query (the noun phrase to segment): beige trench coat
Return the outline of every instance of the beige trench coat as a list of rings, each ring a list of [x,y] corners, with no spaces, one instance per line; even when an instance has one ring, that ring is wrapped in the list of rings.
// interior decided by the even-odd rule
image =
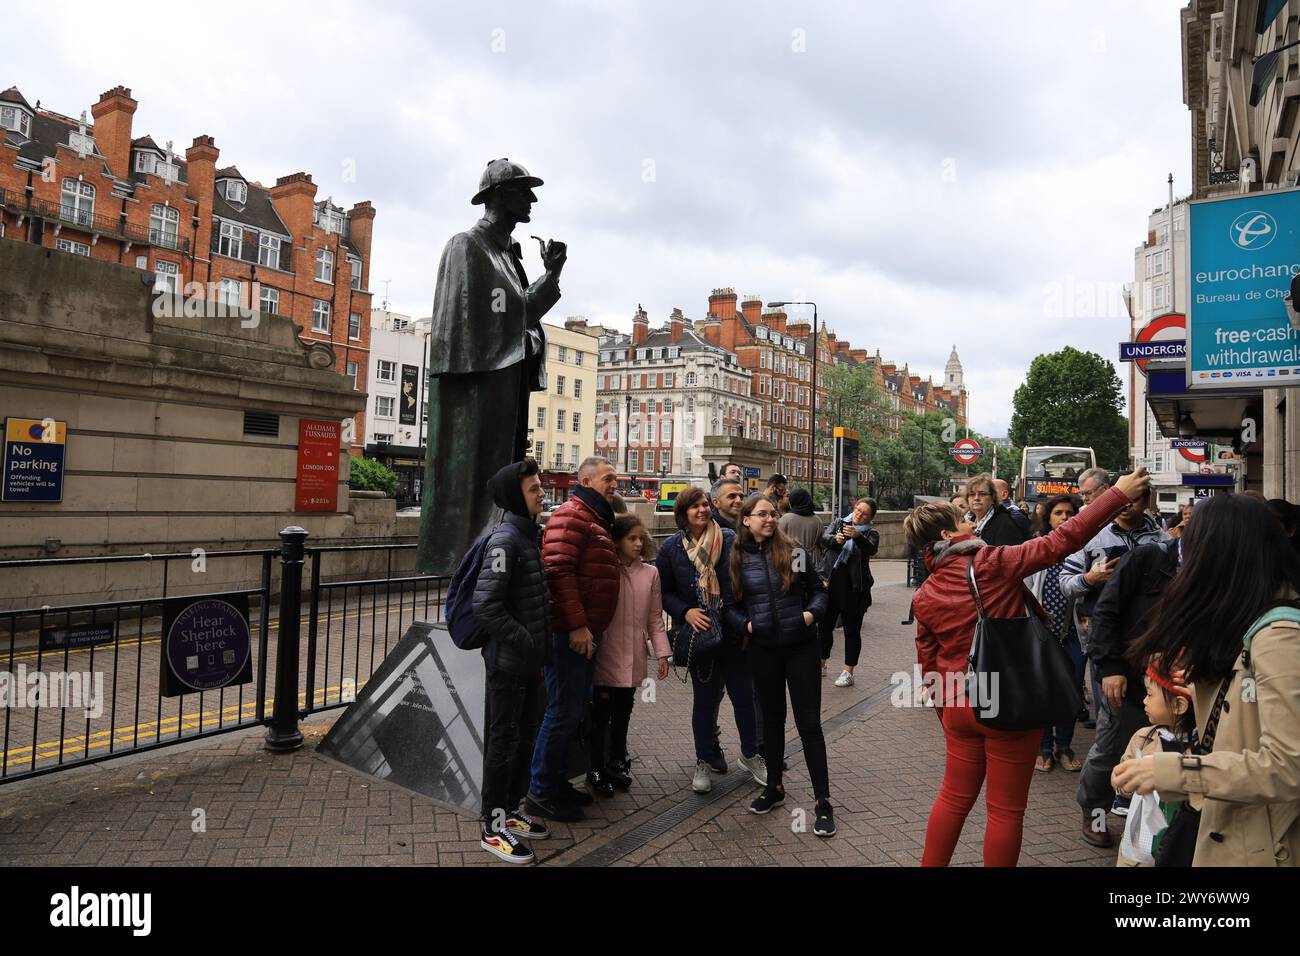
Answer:
[[[1171,753],[1155,754],[1155,787],[1165,800],[1186,796],[1203,804],[1193,866],[1296,866],[1300,859],[1300,624],[1279,621],[1259,631],[1252,640],[1250,673],[1241,655],[1237,659],[1211,754],[1200,757],[1200,770],[1189,766],[1195,759]],[[1194,686],[1198,733],[1202,732],[1220,684],[1200,682]]]

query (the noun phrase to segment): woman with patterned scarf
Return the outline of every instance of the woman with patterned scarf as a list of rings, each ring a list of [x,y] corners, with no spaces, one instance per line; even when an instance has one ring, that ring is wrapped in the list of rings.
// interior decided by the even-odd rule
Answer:
[[[740,766],[749,772],[760,785],[766,785],[766,767],[759,751],[759,737],[752,682],[747,659],[739,636],[726,632],[721,611],[724,600],[730,594],[728,563],[736,532],[719,526],[712,518],[708,497],[701,488],[688,488],[678,495],[673,513],[679,530],[659,549],[655,562],[660,576],[663,605],[676,626],[686,622],[696,634],[715,628],[723,628],[722,648],[702,659],[692,658],[689,668],[693,689],[692,727],[695,751],[695,767],[691,787],[700,794],[712,788],[710,773],[727,773],[728,763],[714,737],[715,716],[723,688],[731,699],[741,748]]]

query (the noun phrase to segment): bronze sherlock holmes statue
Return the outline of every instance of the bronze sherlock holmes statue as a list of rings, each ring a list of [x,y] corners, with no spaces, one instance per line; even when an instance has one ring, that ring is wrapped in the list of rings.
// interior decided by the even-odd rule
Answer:
[[[529,223],[532,204],[538,200],[532,189],[544,183],[518,163],[501,158],[490,162],[470,203],[485,205],[485,215],[473,227],[452,237],[444,249],[439,266],[431,326],[429,366],[429,420],[417,567],[424,573],[451,574],[470,545],[493,524],[495,507],[485,484],[503,465],[526,457],[529,392],[545,390],[545,338],[540,319],[560,298],[558,280],[566,259],[565,244],[552,240],[542,245],[544,276],[529,284],[522,265],[520,245],[510,237],[517,223]]]

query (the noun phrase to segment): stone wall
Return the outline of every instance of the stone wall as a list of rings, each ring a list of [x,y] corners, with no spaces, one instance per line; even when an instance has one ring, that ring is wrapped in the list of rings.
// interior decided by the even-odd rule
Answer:
[[[0,239],[0,415],[67,422],[67,438],[63,501],[55,503],[0,502],[0,560],[278,547],[278,530],[295,523],[308,529],[316,541],[354,539],[360,534],[391,536],[396,519],[368,503],[350,508],[345,454],[339,480],[337,514],[293,513],[299,418],[342,420],[364,407],[364,396],[336,371],[330,345],[300,340],[297,328],[283,316],[185,318],[177,307],[168,318],[156,314],[146,272],[10,240]],[[57,570],[0,568],[0,601],[6,606],[54,605],[139,595],[161,586],[162,562],[70,566]],[[211,590],[246,577],[243,571],[217,572],[224,561],[213,559],[191,590]],[[264,437],[244,433],[245,411],[278,415],[278,434]],[[168,579],[169,590],[190,585]]]

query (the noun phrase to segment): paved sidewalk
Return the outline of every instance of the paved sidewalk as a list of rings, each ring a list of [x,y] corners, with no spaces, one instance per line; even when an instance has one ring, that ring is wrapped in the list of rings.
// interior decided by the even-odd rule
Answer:
[[[188,743],[0,787],[0,865],[499,865],[478,847],[478,821],[440,807],[422,795],[370,778],[319,755],[315,748],[339,711],[305,722],[306,747],[291,755],[273,755],[262,749],[263,728]],[[760,818],[745,811],[757,787],[739,771],[715,779],[715,792],[699,796],[690,791],[689,687],[671,678],[655,687],[655,701],[637,701],[629,746],[637,757],[632,790],[589,808],[588,819],[574,825],[554,824],[554,838],[535,846],[544,865],[918,865],[926,819],[943,773],[943,740],[933,710],[892,706],[890,676],[900,671],[910,674],[915,658],[912,627],[901,626],[913,592],[905,587],[903,562],[878,562],[873,568],[879,581],[864,629],[864,660],[853,688],[834,688],[835,656],[822,693],[838,837],[824,842],[811,834],[813,799],[792,723],[786,807]],[[1115,852],[1092,849],[1078,835],[1080,814],[1073,796],[1078,777],[1059,770],[1034,776],[1020,865],[1114,866]],[[979,865],[985,816],[982,802],[970,816],[953,864]],[[722,709],[723,744],[732,763],[740,752],[728,702]],[[1082,758],[1093,736],[1080,726],[1073,749]]]

